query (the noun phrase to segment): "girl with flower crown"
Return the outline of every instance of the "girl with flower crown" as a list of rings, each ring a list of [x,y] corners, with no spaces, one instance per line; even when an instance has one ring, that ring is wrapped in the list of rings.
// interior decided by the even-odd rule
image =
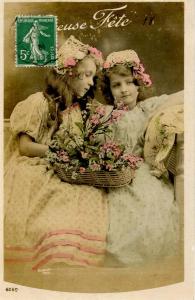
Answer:
[[[45,267],[57,262],[63,262],[70,265],[101,265],[104,259],[108,221],[107,216],[107,203],[102,190],[93,187],[81,185],[73,185],[63,182],[54,174],[52,170],[46,171],[46,163],[45,158],[51,139],[58,126],[60,116],[62,112],[68,116],[66,126],[73,127],[73,131],[76,135],[74,123],[81,119],[81,107],[94,86],[94,77],[102,62],[101,53],[96,49],[82,43],[72,36],[59,48],[58,67],[50,71],[47,80],[47,86],[45,92],[39,92],[31,95],[25,100],[17,104],[10,118],[12,136],[6,150],[5,181],[5,240],[5,259],[7,263],[27,263],[35,270]]]
[[[179,218],[178,204],[174,199],[174,192],[172,183],[167,180],[160,179],[152,175],[149,165],[143,161],[140,167],[135,172],[135,177],[130,185],[122,188],[109,189],[108,197],[109,199],[109,221],[108,242],[107,249],[117,261],[126,265],[134,263],[141,263],[147,260],[176,254],[178,249],[179,237]],[[112,137],[121,143],[126,144],[128,152],[138,155],[143,156],[144,134],[146,128],[149,120],[158,109],[168,106],[182,103],[182,93],[177,93],[170,96],[165,95],[149,98],[143,101],[138,101],[141,93],[152,85],[150,77],[145,71],[135,51],[131,50],[125,50],[109,54],[104,64],[103,75],[103,91],[108,103],[125,112],[120,120],[112,126]]]

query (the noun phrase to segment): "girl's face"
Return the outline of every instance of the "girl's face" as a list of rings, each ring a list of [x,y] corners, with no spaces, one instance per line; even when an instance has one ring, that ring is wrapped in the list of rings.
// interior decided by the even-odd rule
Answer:
[[[95,63],[92,58],[88,57],[85,57],[83,60],[78,63],[76,71],[76,76],[71,78],[70,79],[69,85],[73,93],[78,99],[83,97],[88,91],[90,88],[90,87],[94,85],[94,81],[93,80],[96,73],[96,67]]]
[[[122,102],[130,108],[128,109],[133,109],[136,105],[137,98],[138,94],[138,88],[133,82],[133,76],[131,75],[126,75],[112,74],[110,77],[110,87],[112,94],[113,97],[116,103]]]

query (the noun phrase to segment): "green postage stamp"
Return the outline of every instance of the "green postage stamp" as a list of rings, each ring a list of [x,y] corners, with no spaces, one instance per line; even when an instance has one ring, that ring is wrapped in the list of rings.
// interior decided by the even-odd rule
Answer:
[[[57,36],[56,32],[57,28],[57,16],[45,15],[43,16],[16,16],[16,37],[15,41],[16,53],[16,66],[20,67],[43,66],[56,66],[57,48]]]

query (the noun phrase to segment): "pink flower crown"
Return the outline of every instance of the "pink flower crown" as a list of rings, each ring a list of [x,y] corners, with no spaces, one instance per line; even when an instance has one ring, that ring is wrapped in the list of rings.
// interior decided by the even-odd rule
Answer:
[[[124,50],[122,51],[114,52],[109,55],[103,65],[103,70],[107,72],[112,68],[117,65],[123,65],[127,67],[128,68],[132,68],[133,74],[132,74],[134,78],[140,81],[146,86],[148,86],[148,87],[152,85],[152,82],[149,75],[145,73],[145,69],[139,58],[134,50]]]
[[[71,57],[67,58],[64,62],[64,68],[61,68],[66,72],[68,71],[69,76],[72,76],[72,67],[76,66],[76,65],[78,62],[80,60],[73,57]],[[102,52],[97,49],[93,47],[89,47],[88,49],[89,53],[90,54],[96,59],[101,59],[102,57]]]
[[[58,52],[58,65],[56,68],[57,73],[63,75],[67,73],[67,71],[70,76],[72,75],[72,68],[76,66],[77,63],[83,59],[89,54],[93,57],[97,66],[102,66],[103,62],[102,54],[101,51],[97,50],[97,49],[86,44],[84,44],[78,40],[73,36],[70,36],[64,43],[60,48]]]

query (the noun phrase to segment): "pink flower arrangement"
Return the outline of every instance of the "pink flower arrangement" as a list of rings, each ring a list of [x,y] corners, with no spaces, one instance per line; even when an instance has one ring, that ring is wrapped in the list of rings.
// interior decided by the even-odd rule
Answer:
[[[135,155],[129,153],[125,153],[125,146],[117,143],[113,141],[108,141],[101,146],[100,149],[99,155],[101,168],[105,168],[104,169],[109,171],[118,170],[121,168],[129,166],[130,167],[134,170],[138,167],[139,163],[143,161],[143,159]]]
[[[102,106],[100,106],[96,108],[95,112],[100,115],[100,117],[104,116],[105,114],[105,108]]]
[[[69,156],[67,152],[63,150],[59,150],[58,152],[57,150],[57,155],[61,161],[66,163],[70,161],[70,160]]]
[[[104,62],[103,67],[103,68],[107,69],[111,67],[109,66],[111,66],[109,62]]]
[[[93,126],[96,126],[101,123],[101,119],[105,114],[105,108],[102,106],[98,106],[95,110],[93,114],[91,115],[89,119],[89,123]]]
[[[89,166],[90,169],[94,171],[100,171],[101,169],[101,168],[100,164],[95,163],[91,163]]]
[[[93,114],[95,115],[92,115],[89,121],[91,125],[98,125],[100,122],[100,118],[98,114]]]
[[[108,115],[105,115],[105,107],[102,105],[98,106],[92,106],[84,112],[82,116],[85,116],[82,123],[79,122],[75,123],[79,128],[82,136],[79,136],[80,140],[78,144],[78,136],[69,135],[66,127],[64,134],[56,135],[49,146],[49,149],[47,158],[50,164],[60,163],[65,170],[72,172],[72,178],[80,174],[82,174],[88,171],[110,171],[121,170],[125,167],[130,167],[133,169],[137,168],[138,164],[143,160],[135,155],[125,153],[126,150],[125,145],[119,144],[111,139],[109,134],[111,130],[110,128],[110,124],[118,121],[123,114],[124,111],[120,110],[115,110],[109,111]],[[72,110],[77,108],[79,104],[74,104],[68,109]]]
[[[109,61],[104,62],[103,67],[104,69],[108,69],[116,65],[120,65],[120,64],[128,67],[129,68],[133,67],[133,76],[138,79],[143,80],[141,81],[145,84],[144,85],[148,86],[148,87],[152,85],[152,82],[149,75],[145,73],[145,69],[142,63],[141,64],[139,58],[135,56],[133,60],[134,61],[129,61],[129,59],[126,59],[126,60],[122,57],[117,57],[112,61],[109,62]]]
[[[133,69],[133,76],[135,76],[135,78],[141,79],[145,85],[149,87],[150,86],[152,85],[152,82],[149,75],[145,73],[144,74],[145,69],[143,65],[143,64],[140,63],[138,66],[134,66]]]
[[[93,54],[98,58],[102,57],[102,52],[97,49],[98,48],[93,47],[89,47],[88,49],[91,54]]]
[[[72,57],[68,57],[70,58],[66,59],[65,63],[64,61],[64,65],[65,69],[67,67],[74,67],[76,64],[76,60]]]
[[[104,144],[103,145],[100,149],[100,153],[104,155],[109,153],[113,153],[114,157],[117,158],[121,155],[122,151],[123,150],[121,150],[119,145],[112,141],[109,141]]]
[[[136,75],[138,72],[138,74],[142,74],[145,70],[144,66],[142,65],[144,64],[139,63],[141,64],[137,64],[139,65],[133,67],[133,70]]]
[[[143,158],[140,157],[132,154],[123,154],[122,157],[123,160],[128,163],[128,164],[132,169],[136,169],[138,164],[138,163],[143,162]]]
[[[143,74],[141,78],[142,78],[143,82],[147,85],[145,86],[151,86],[152,84],[152,82],[149,75],[147,74]]]
[[[109,121],[109,124],[115,123],[115,122],[119,121],[119,120],[124,114],[124,110],[120,110],[116,109],[118,110],[113,110],[113,113],[112,111],[111,117]]]

